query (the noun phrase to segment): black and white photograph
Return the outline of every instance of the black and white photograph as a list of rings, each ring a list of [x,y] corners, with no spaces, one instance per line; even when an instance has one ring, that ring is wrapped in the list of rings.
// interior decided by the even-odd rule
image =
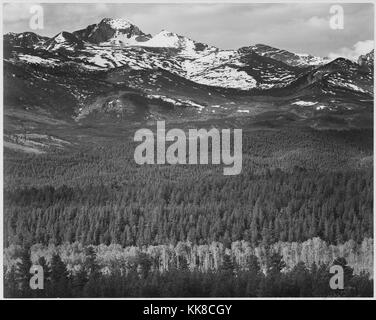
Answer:
[[[48,2],[6,2],[2,3],[2,204],[2,294],[5,299],[196,298],[285,298],[374,298],[374,202],[373,155],[374,137],[374,3],[312,2],[283,3],[222,2],[70,3]],[[231,315],[231,303],[217,302],[209,306],[199,307],[200,314]],[[179,310],[172,308],[158,309],[149,303],[142,314],[176,316]]]

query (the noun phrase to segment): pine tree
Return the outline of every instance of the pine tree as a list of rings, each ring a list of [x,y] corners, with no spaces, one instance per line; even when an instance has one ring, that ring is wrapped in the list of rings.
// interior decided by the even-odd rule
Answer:
[[[25,247],[21,249],[19,260],[16,265],[16,281],[18,282],[20,289],[21,292],[21,296],[26,297],[31,297],[30,280],[31,276],[30,271],[32,264],[30,257],[30,249],[29,247]]]
[[[137,259],[138,271],[139,275],[141,278],[145,278],[147,277],[149,273],[151,268],[152,262],[148,254],[142,252],[137,255]]]
[[[86,272],[84,268],[82,266],[72,277],[72,293],[74,297],[83,297],[84,295],[84,288],[86,284],[88,281],[88,277]]]
[[[225,254],[223,257],[223,261],[220,270],[226,273],[228,273],[232,274],[234,271],[234,265],[232,257],[228,254]]]
[[[84,285],[83,292],[84,296],[89,297],[99,297],[101,293],[100,286],[101,275],[100,268],[97,262],[97,256],[95,250],[93,246],[89,246],[85,248],[85,256],[84,269],[86,273],[87,277],[87,281]],[[75,280],[80,283],[75,282],[79,286],[86,281],[83,274],[78,274],[79,278]]]
[[[263,276],[257,257],[253,255],[252,255],[248,257],[247,262],[247,268],[248,270],[247,275],[248,275],[245,295],[249,297],[253,297],[257,296],[259,285],[260,287],[260,281],[262,281]]]
[[[271,275],[272,276],[280,274],[281,270],[286,267],[286,263],[283,260],[283,256],[278,253],[274,252],[268,256],[267,261],[267,275]]]
[[[84,269],[88,275],[90,275],[97,276],[99,272],[99,266],[97,262],[97,256],[95,250],[93,246],[89,246],[85,248],[85,256]]]
[[[61,259],[59,255],[55,253],[52,257],[51,262],[51,277],[50,275],[51,283],[51,292],[52,296],[57,297],[68,297],[70,293],[69,290],[69,283],[68,272],[64,263]]]

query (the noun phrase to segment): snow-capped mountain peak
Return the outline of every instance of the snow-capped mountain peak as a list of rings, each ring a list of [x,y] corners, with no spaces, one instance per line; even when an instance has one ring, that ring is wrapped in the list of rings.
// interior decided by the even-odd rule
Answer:
[[[67,41],[69,37],[67,32],[63,32],[65,31],[61,32],[54,37],[54,41],[57,43],[62,43]]]
[[[119,19],[105,18],[101,20],[100,24],[106,24],[110,26],[112,28],[116,30],[121,30],[128,29],[132,26],[134,26],[134,24],[128,20],[124,19]]]
[[[64,31],[62,31],[56,35],[52,38],[45,42],[43,46],[48,50],[53,51],[60,49],[70,50],[71,51],[77,48],[82,48],[83,46],[83,42],[77,38],[74,34]]]
[[[120,19],[104,18],[97,24],[91,25],[84,29],[73,32],[78,38],[89,43],[100,44],[125,45],[137,45],[137,43],[149,40],[151,36],[146,34],[141,31],[138,27],[128,20],[124,19]]]
[[[149,40],[140,44],[141,46],[146,47],[166,48],[170,48],[179,50],[179,54],[188,58],[193,58],[204,55],[218,49],[202,43],[200,43],[195,41],[187,37],[179,35],[175,33],[166,30],[162,30],[154,36]]]
[[[143,44],[143,46],[158,47],[175,48],[177,49],[187,45],[188,42],[193,42],[193,41],[189,39],[182,36],[177,35],[176,33],[170,32],[166,30],[161,30],[159,33],[154,36],[149,40]]]

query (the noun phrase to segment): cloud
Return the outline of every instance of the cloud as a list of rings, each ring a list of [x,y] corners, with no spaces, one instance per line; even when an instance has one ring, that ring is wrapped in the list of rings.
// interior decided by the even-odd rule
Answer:
[[[322,28],[326,27],[327,28],[329,24],[329,22],[327,18],[314,16],[310,18],[306,21],[307,26],[314,28]]]
[[[345,47],[340,48],[337,52],[332,52],[329,54],[329,58],[335,59],[333,58],[343,57],[352,60],[357,61],[358,57],[365,54],[370,52],[374,47],[374,41],[372,40],[365,40],[363,41],[359,41],[354,44],[351,48]]]

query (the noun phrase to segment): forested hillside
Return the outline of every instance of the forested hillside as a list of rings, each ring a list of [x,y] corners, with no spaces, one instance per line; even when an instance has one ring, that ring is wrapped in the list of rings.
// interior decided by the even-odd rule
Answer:
[[[134,145],[114,142],[108,146],[103,145],[93,150],[84,152],[80,151],[64,155],[42,155],[19,158],[17,154],[7,155],[5,161],[5,204],[5,244],[51,243],[58,244],[77,241],[93,245],[116,243],[124,246],[141,245],[174,244],[179,241],[189,241],[195,244],[207,244],[217,240],[227,247],[234,241],[242,240],[249,241],[253,246],[278,242],[301,242],[314,237],[319,237],[331,244],[340,244],[349,240],[361,243],[364,238],[372,237],[372,206],[373,189],[372,170],[364,159],[370,158],[370,144],[373,139],[364,140],[368,131],[326,135],[326,141],[313,131],[302,132],[306,138],[303,142],[286,130],[276,132],[249,134],[243,146],[244,160],[241,174],[236,176],[223,176],[221,166],[215,165],[154,165],[140,166],[135,164],[133,158]],[[315,152],[305,149],[304,144],[312,144]],[[336,163],[336,170],[330,170],[332,163]]]
[[[373,212],[372,134],[370,130],[342,132],[315,130],[291,127],[245,131],[243,142],[243,167],[240,176],[226,176],[222,175],[222,165],[154,165],[140,166],[135,164],[133,157],[134,143],[118,137],[78,148],[72,147],[71,152],[27,155],[7,151],[5,155],[4,236],[6,251],[7,277],[17,277],[21,253],[32,245],[31,253],[23,254],[37,263],[42,256],[50,268],[55,254],[63,262],[66,275],[66,285],[71,286],[85,260],[85,246],[94,245],[95,260],[104,278],[94,280],[110,287],[112,282],[132,282],[138,288],[118,289],[111,293],[95,291],[92,295],[190,295],[191,291],[182,292],[175,288],[161,290],[161,283],[177,277],[195,287],[202,282],[221,281],[223,266],[229,258],[236,272],[226,288],[230,295],[251,296],[273,294],[260,290],[261,283],[268,283],[263,290],[271,290],[278,295],[317,295],[329,289],[310,288],[302,294],[298,285],[291,292],[273,288],[274,280],[268,279],[268,261],[277,253],[285,266],[278,271],[282,281],[291,281],[300,267],[312,283],[316,267],[322,271],[324,279],[329,278],[328,268],[336,258],[344,257],[349,267],[360,282],[352,287],[371,286],[373,251]],[[260,272],[257,284],[237,290],[235,286],[246,286],[242,279],[249,276],[248,260],[256,258]],[[144,261],[150,270],[138,285],[132,273],[134,266],[141,268]],[[197,288],[196,295],[214,295],[220,293]],[[64,294],[83,296],[82,286],[79,291],[66,290]],[[345,294],[366,295],[367,289]],[[125,271],[120,281],[116,273]],[[15,295],[25,294],[16,290]]]

